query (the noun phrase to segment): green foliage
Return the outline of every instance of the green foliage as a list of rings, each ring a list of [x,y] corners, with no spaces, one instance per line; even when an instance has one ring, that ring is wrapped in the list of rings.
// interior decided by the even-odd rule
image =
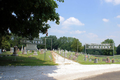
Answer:
[[[96,55],[113,55],[113,50],[107,50],[95,49],[88,49],[87,48],[86,53]],[[115,42],[111,39],[107,39],[102,42],[100,43],[103,44],[108,43],[113,46],[113,45],[109,43],[113,43]],[[116,54],[116,47],[114,45],[114,54]],[[83,51],[84,53],[85,51],[85,46]]]
[[[17,46],[19,49],[23,46],[21,45],[26,46],[25,44],[21,43],[20,44],[20,40],[23,38],[20,36],[16,36],[12,34],[10,38],[11,38],[9,42],[10,43],[10,47],[12,47]]]
[[[104,56],[105,55],[112,55],[113,54],[113,50],[102,50]],[[102,44],[106,43],[110,43],[109,44],[111,43],[113,43],[115,42],[111,39],[107,39],[103,41]],[[113,44],[111,44],[111,45],[112,45]]]
[[[55,21],[56,25],[57,24],[61,23],[59,21],[59,15],[56,11],[56,8],[58,8],[58,6],[56,2],[57,1],[51,0],[28,0],[30,1],[26,0],[11,0],[13,1],[7,0],[0,0],[0,18],[1,16],[0,21],[1,21],[0,25],[1,27],[0,32],[0,36],[4,35],[9,34],[9,31],[12,31],[10,32],[19,36],[27,37],[31,39],[35,38],[33,37],[38,37],[39,32],[40,33],[44,33],[43,34],[47,32],[45,31],[51,27],[49,26],[51,25],[47,24],[48,20],[53,21]],[[64,0],[57,0],[60,2],[64,2]]]
[[[9,40],[10,42],[10,36],[8,35],[5,36],[2,36],[0,39],[0,48],[9,50],[10,46]]]
[[[77,39],[75,39],[72,44],[71,46],[73,51],[78,52],[76,51],[81,52],[83,48],[82,46],[82,43]]]
[[[120,54],[120,44],[117,48],[116,52],[118,53],[116,54]]]
[[[74,40],[77,40],[75,38],[69,37],[64,37],[66,36],[60,37],[58,40],[56,36],[48,36],[48,37],[41,37],[42,40],[43,38],[43,43],[45,43],[45,38],[46,38],[46,48],[51,50],[51,38],[52,40],[52,49],[56,49],[60,48],[61,49],[70,51],[74,51],[75,47],[76,48],[75,46],[73,50],[73,47],[70,45],[75,45],[73,44]],[[79,40],[78,42],[78,51],[82,51],[83,47],[82,46],[82,42],[81,44]],[[45,45],[38,45],[36,46],[40,49],[45,48]]]
[[[67,50],[72,51],[72,47],[71,46],[73,42],[75,39],[76,38],[68,37],[62,36],[64,37],[60,37],[57,42],[58,46],[58,48],[65,50]]]

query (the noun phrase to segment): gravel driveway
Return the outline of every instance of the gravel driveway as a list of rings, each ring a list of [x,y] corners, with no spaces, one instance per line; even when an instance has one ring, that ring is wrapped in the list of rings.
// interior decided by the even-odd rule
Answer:
[[[60,65],[54,66],[15,66],[17,67],[11,66],[0,66],[0,80],[71,80],[76,79],[80,78],[78,79],[83,79],[89,77],[101,74],[114,71],[120,71],[120,64],[98,65],[82,65],[78,63],[71,60],[65,59],[57,54],[53,52],[52,54],[54,55],[55,61],[55,62],[59,64]]]

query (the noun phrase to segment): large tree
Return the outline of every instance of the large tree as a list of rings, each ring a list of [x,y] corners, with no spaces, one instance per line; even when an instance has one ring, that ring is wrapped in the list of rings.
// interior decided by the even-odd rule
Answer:
[[[51,0],[0,0],[0,28],[1,26],[0,32],[0,36],[5,35],[10,33],[10,32],[19,36],[21,36],[31,38],[38,37],[38,34],[41,33],[46,33],[47,29],[51,28],[50,27],[50,26],[51,25],[47,24],[48,20],[53,21],[55,21],[56,24],[59,24],[59,15],[60,14],[56,13],[56,8],[58,8],[58,6],[56,2],[57,1]],[[56,0],[62,2],[65,0]]]

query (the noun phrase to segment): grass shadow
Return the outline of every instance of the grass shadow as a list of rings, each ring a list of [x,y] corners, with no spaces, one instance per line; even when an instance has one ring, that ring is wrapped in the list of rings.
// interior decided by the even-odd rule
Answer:
[[[18,52],[19,56],[11,56],[12,53],[7,52],[5,53],[0,54],[0,56],[3,56],[1,57],[0,58],[0,72],[1,76],[0,79],[4,79],[7,80],[5,79],[14,80],[16,79],[21,80],[33,80],[31,79],[36,80],[57,80],[52,77],[48,76],[50,74],[56,73],[53,71],[58,69],[55,63],[48,58],[48,55],[44,61],[44,54],[39,54],[38,52],[38,55],[33,55],[33,53],[30,53],[27,55],[19,53]]]

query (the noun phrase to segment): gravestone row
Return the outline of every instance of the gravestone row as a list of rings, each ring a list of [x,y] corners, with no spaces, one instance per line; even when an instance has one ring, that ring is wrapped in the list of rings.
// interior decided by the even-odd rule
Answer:
[[[10,53],[14,53],[11,55],[18,56],[18,54],[17,54],[17,46],[15,46],[14,48],[13,47],[10,47]],[[22,45],[21,52],[23,52],[21,54],[26,54],[32,52],[31,50],[27,50],[26,47],[23,48],[23,46]],[[40,49],[38,51],[41,52],[41,54],[45,53],[45,50],[44,49]],[[34,54],[33,55],[39,55],[37,54],[37,51],[34,51]],[[15,50],[16,49],[16,50]],[[46,49],[47,50],[47,49]]]

